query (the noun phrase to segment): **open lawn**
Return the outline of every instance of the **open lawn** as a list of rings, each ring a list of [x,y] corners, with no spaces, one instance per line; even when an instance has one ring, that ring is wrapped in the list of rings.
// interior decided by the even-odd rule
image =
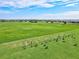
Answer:
[[[55,33],[67,31],[72,30],[79,28],[78,24],[73,25],[75,24],[69,24],[65,25],[61,24],[55,24],[41,23],[33,23],[19,22],[0,22],[0,43],[2,43],[12,41],[23,39],[34,37],[45,35],[47,35]]]
[[[79,51],[78,53],[79,49],[79,24],[62,24],[54,23],[56,24],[50,23],[51,24],[47,23],[34,23],[18,22],[0,22],[0,59],[79,59]]]

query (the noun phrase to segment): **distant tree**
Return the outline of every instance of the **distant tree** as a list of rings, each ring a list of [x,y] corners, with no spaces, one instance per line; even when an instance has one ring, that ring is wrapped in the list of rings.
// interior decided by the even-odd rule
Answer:
[[[64,21],[64,24],[66,24],[66,21]]]

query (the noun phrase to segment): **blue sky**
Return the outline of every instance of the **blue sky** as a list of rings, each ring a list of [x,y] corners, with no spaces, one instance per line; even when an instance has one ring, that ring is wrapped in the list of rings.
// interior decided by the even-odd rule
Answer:
[[[79,19],[79,0],[0,0],[0,19]]]

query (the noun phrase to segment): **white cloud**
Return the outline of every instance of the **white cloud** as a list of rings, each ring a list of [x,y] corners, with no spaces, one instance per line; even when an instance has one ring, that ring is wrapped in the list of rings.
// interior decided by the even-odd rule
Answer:
[[[47,0],[14,0],[16,1],[12,0],[13,1],[9,0],[2,0],[4,1],[0,1],[0,6],[11,6],[19,8],[22,8],[32,6],[34,5],[44,7],[48,8],[49,7],[53,7],[53,5],[48,3],[47,4]]]
[[[70,7],[77,5],[79,3],[74,3],[70,4],[67,4],[66,7],[72,6]]]
[[[9,18],[16,19],[14,18],[21,19],[62,19],[60,20],[67,19],[79,19],[79,11],[70,11],[61,13],[53,14],[45,14],[35,15],[37,16],[33,15],[25,15],[21,16],[23,15],[17,16],[18,15],[8,17]],[[0,15],[2,13],[1,17],[3,15],[4,16],[4,14],[7,15],[12,13],[8,11],[1,11],[0,9]],[[7,16],[5,17],[6,19],[7,17]]]
[[[55,5],[47,3],[49,2],[53,2],[53,3],[57,1],[63,2],[61,3],[64,4],[69,4],[67,3],[71,4],[68,6],[73,5],[74,5],[74,2],[78,2],[78,0],[0,0],[0,6],[11,6],[19,8],[22,8],[31,6],[36,5],[34,6],[39,6],[49,8],[50,7],[54,7]]]
[[[11,1],[7,1],[5,2],[0,2],[0,6],[10,6],[8,5],[12,6],[15,6],[15,3]]]
[[[43,14],[39,16],[38,15],[38,20],[39,18],[42,19],[79,19],[79,11],[67,11],[69,12],[65,12],[56,14]]]
[[[64,16],[64,17],[71,18],[78,18],[79,20],[79,11],[68,11],[70,12],[65,12],[60,14]]]
[[[54,3],[57,5],[66,5],[67,7],[72,6],[73,6],[79,3],[79,0],[53,0],[49,0],[49,2],[56,2],[58,3]],[[60,1],[58,2],[56,1]]]
[[[59,1],[67,3],[74,2],[78,2],[79,0],[49,0],[49,2],[54,2]]]
[[[51,4],[45,3],[44,4],[40,4],[40,6],[48,8],[51,7],[56,6]]]

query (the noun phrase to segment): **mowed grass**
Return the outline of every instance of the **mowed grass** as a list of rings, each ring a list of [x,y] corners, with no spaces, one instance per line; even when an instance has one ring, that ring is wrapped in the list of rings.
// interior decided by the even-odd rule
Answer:
[[[78,24],[56,24],[50,23],[52,24],[44,23],[33,23],[19,22],[0,22],[0,43],[3,43],[12,41],[25,39],[39,36],[53,34],[55,33],[67,31],[77,29],[79,28]]]
[[[52,35],[38,36],[40,37],[30,38],[32,39],[29,38],[25,40],[18,40],[16,43],[16,41],[4,43],[2,44],[0,44],[0,59],[79,59],[79,51],[78,53],[79,49],[79,29],[75,30],[69,31],[66,32],[58,33]],[[38,46],[32,46],[32,48],[29,44],[29,46],[26,46],[26,48],[23,48],[23,45],[20,44],[20,45],[17,44],[22,43],[28,40],[37,41],[39,41]],[[47,45],[48,48],[47,49],[45,48]],[[59,39],[58,40],[58,41],[55,40]],[[42,43],[44,44],[39,44]],[[64,36],[64,40],[63,38]]]

